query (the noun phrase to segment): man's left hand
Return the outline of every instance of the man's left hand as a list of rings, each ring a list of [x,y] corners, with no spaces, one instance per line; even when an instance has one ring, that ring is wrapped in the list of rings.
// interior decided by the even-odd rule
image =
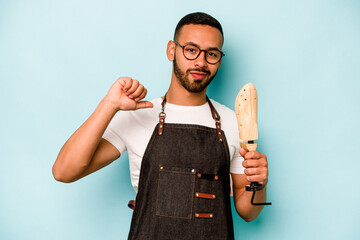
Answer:
[[[268,180],[268,168],[267,159],[266,155],[257,151],[251,151],[249,152],[241,148],[239,152],[244,158],[243,165],[245,168],[246,179],[250,182],[257,182],[265,186],[267,184]]]

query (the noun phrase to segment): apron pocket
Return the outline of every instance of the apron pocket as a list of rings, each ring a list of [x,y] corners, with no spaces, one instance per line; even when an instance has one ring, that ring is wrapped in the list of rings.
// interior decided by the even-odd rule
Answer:
[[[187,168],[167,167],[160,165],[159,167],[158,184],[156,204],[156,216],[172,217],[188,219],[192,219],[193,212],[193,205],[195,190],[195,175],[196,171],[195,169]]]

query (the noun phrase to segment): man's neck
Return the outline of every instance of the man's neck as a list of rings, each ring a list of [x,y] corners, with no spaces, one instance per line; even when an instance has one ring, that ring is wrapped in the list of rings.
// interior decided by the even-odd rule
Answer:
[[[166,95],[166,101],[173,104],[187,106],[197,106],[205,104],[207,102],[206,97],[206,89],[204,89],[204,91],[197,93],[190,92],[184,88],[184,87],[179,84],[177,79],[172,79],[171,83]]]

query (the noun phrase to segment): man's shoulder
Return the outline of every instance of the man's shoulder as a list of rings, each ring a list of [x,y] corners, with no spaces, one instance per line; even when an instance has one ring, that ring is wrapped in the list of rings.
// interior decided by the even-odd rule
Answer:
[[[221,118],[222,127],[227,137],[228,142],[230,145],[237,146],[239,141],[238,136],[238,126],[235,111],[225,105],[218,102],[212,99],[210,99],[213,104],[215,108],[218,112]]]
[[[225,105],[212,99],[210,99],[215,108],[218,112],[221,115],[219,116],[223,115],[229,117],[235,117],[235,111],[231,109]]]

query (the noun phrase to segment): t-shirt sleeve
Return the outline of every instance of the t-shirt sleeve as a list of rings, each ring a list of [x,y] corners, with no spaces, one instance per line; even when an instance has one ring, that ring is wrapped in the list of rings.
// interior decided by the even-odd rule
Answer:
[[[239,148],[236,148],[233,158],[231,161],[230,168],[230,173],[237,174],[244,174],[244,171],[245,169],[242,164],[244,159],[240,154],[239,152]]]
[[[121,115],[123,115],[118,113],[114,117],[109,124],[104,133],[102,137],[106,140],[110,142],[115,148],[117,148],[121,155],[126,151],[126,146],[125,142],[122,138],[121,136],[124,131],[125,131],[124,126],[126,126],[127,125],[123,123],[125,122],[121,122],[124,124],[120,124],[120,122],[125,120]]]

